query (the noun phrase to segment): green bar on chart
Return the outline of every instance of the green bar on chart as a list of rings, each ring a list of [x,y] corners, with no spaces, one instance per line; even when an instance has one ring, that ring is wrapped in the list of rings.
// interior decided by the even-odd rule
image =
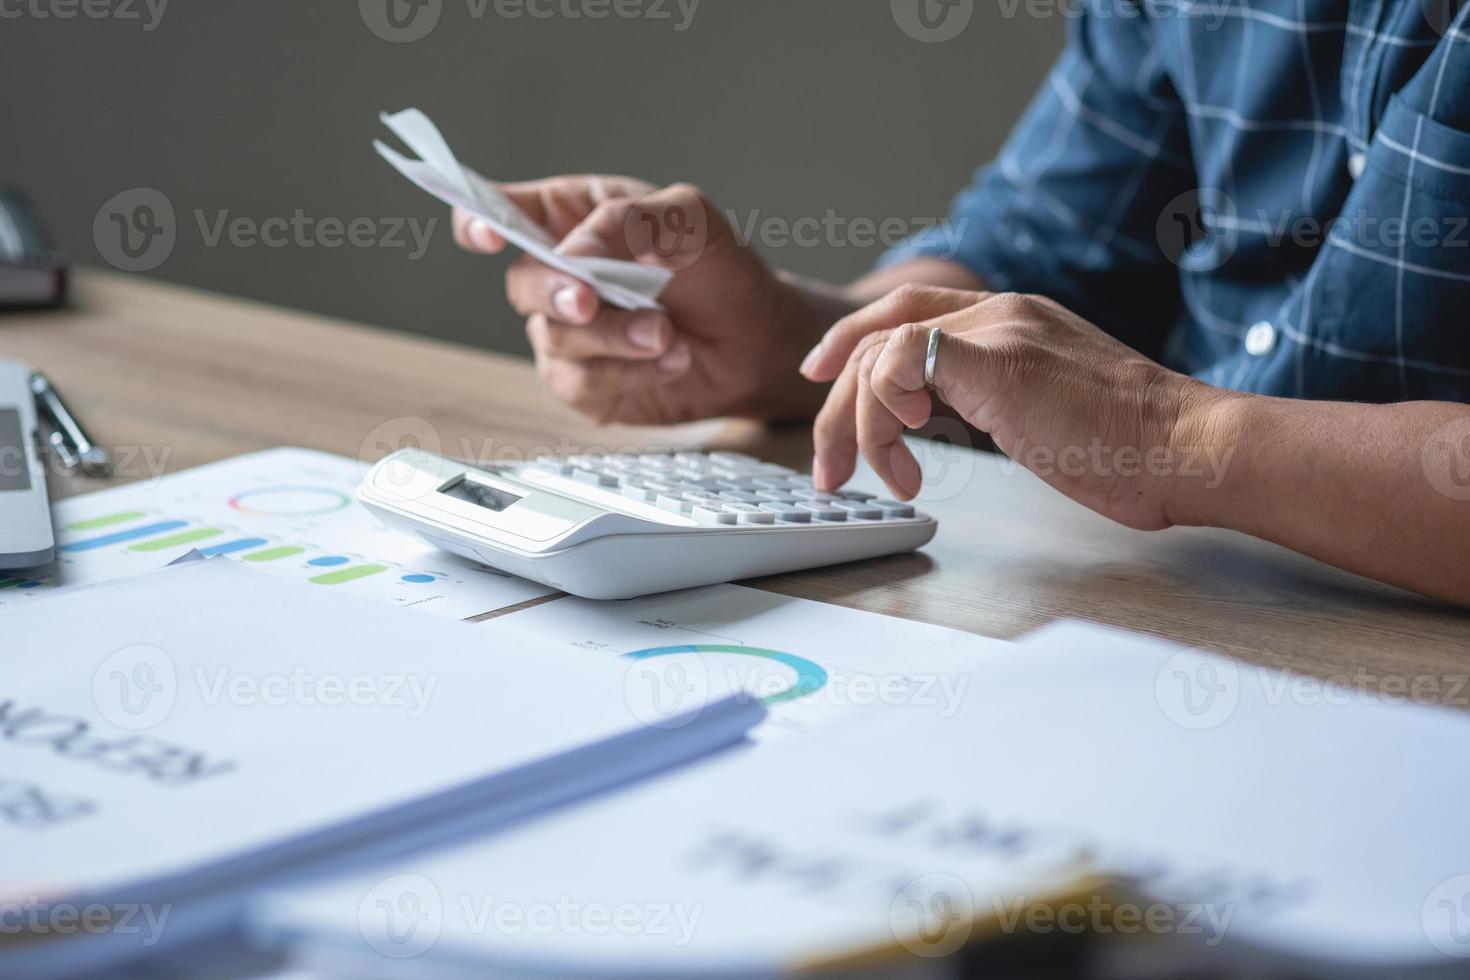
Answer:
[[[129,521],[140,519],[146,516],[144,512],[129,511],[73,522],[66,525],[67,529],[73,531],[84,531],[98,529]]]
[[[131,546],[130,550],[138,552],[154,552],[189,544],[214,537],[224,533],[221,529],[204,528],[187,531],[177,534],[142,542]]]
[[[281,546],[254,552],[243,556],[243,560],[253,562],[270,562],[284,559],[303,553],[305,549],[294,546]]]
[[[337,585],[369,577],[387,571],[387,567],[382,565],[360,565],[317,576],[307,580],[311,583],[321,585]]]

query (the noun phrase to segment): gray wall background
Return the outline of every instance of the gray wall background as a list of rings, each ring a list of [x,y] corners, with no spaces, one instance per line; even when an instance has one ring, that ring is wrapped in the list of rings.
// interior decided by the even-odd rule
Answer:
[[[170,0],[157,19],[145,0],[28,0],[0,22],[0,71],[5,109],[0,141],[0,179],[31,192],[58,243],[78,265],[104,265],[92,232],[98,210],[117,193],[144,186],[161,192],[175,208],[178,239],[165,261],[145,275],[507,351],[525,352],[521,322],[502,300],[503,259],[459,254],[442,208],[382,164],[370,150],[379,111],[417,105],[434,118],[465,162],[496,178],[515,179],[569,172],[629,173],[660,183],[692,180],[745,220],[824,218],[915,221],[944,215],[953,194],[996,149],[1063,43],[1065,19],[1027,15],[1025,5],[975,0],[970,24],[953,40],[927,44],[905,33],[889,0],[701,0],[689,19],[677,0],[614,0],[639,16],[586,17],[612,0],[442,0],[437,26],[419,41],[391,44],[368,27],[388,0]],[[410,260],[411,248],[207,245],[198,219],[291,217],[299,208],[308,218],[441,218],[425,255]],[[841,281],[865,272],[882,248],[856,246],[839,238],[839,247],[762,244],[773,265]]]

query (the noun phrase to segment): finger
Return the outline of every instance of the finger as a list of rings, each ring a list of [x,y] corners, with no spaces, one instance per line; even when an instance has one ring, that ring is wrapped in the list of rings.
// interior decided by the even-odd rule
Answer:
[[[985,298],[988,294],[914,284],[902,287],[834,324],[801,364],[801,373],[810,380],[819,382],[830,380],[838,375],[861,339],[877,331],[894,329],[907,322],[919,322],[971,307]]]
[[[924,375],[931,329],[942,329],[942,319],[922,324],[908,324],[893,332],[876,359],[870,381],[874,395],[903,426],[912,429],[920,428],[928,422],[933,413],[933,399]],[[941,353],[946,339],[942,334],[940,345]],[[956,341],[952,336],[947,338],[952,348]],[[952,357],[945,360],[951,368],[954,361]]]
[[[672,349],[674,335],[673,325],[665,314],[650,311],[632,312],[604,308],[594,320],[586,324],[573,324],[538,315],[532,316],[527,322],[527,334],[537,355],[570,360],[586,360],[598,358],[619,358],[633,360],[656,360]]]
[[[868,350],[880,347],[886,339],[886,332],[871,334],[859,341],[859,346],[831,389],[814,425],[814,440],[813,481],[817,489],[829,492],[836,490],[850,479],[855,469],[858,451],[857,438],[856,407],[861,363]]]
[[[651,424],[658,421],[656,403],[644,396],[652,389],[675,382],[689,372],[692,362],[687,346],[682,344],[656,362],[642,362],[614,359],[575,360],[555,358],[539,358],[537,364],[543,382],[557,398],[599,422],[619,422],[629,424]]]
[[[600,204],[621,197],[641,197],[654,190],[654,186],[631,178],[595,175],[582,176],[563,176],[517,183],[498,183],[493,185],[534,222],[559,240],[577,226]],[[452,214],[455,240],[463,248],[477,252],[498,253],[508,245],[506,241],[486,220],[457,207]]]
[[[858,369],[858,392],[856,408],[857,441],[860,450],[882,481],[898,499],[909,500],[921,490],[922,480],[920,468],[902,438],[906,427],[874,392],[874,377],[892,340],[891,336],[888,344],[867,349]]]
[[[637,198],[627,197],[608,200],[597,207],[559,244],[558,251],[566,255],[606,257],[634,261],[654,267],[677,270],[687,269],[705,255],[710,243],[710,230],[726,227],[709,200],[699,189],[681,183]]]
[[[970,420],[983,403],[1004,397],[1013,375],[1005,366],[1005,354],[988,341],[989,331],[1005,321],[966,310],[919,324],[911,324],[891,332],[876,362],[869,382],[876,397],[898,421],[908,428],[918,428],[929,422],[936,397]],[[930,329],[941,330],[932,389],[924,379]]]
[[[500,183],[494,185],[533,221],[559,240],[565,237],[603,203],[620,198],[639,198],[655,190],[655,186],[632,178],[602,175],[576,175],[555,177],[522,182]]]
[[[458,207],[453,210],[454,241],[462,248],[469,251],[494,254],[503,250],[507,243],[486,221]]]
[[[599,296],[591,286],[572,276],[549,267],[529,256],[522,256],[507,271],[506,284],[507,296],[512,306],[523,316],[543,315],[572,324],[588,324],[597,316],[602,308]]]

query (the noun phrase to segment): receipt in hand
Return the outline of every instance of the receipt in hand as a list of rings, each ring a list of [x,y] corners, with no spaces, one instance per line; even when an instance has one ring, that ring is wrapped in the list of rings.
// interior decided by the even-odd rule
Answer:
[[[591,285],[605,301],[627,310],[660,310],[657,298],[672,276],[671,272],[637,263],[603,258],[567,256],[556,252],[556,242],[486,178],[459,163],[434,123],[418,109],[408,109],[397,113],[380,115],[382,120],[420,158],[412,161],[378,140],[373,143],[378,153],[405,177],[446,204],[463,209],[487,221],[499,235],[545,264]]]

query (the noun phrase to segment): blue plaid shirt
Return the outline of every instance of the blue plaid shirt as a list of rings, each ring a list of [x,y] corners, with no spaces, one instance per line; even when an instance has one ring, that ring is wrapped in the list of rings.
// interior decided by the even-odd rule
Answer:
[[[932,229],[889,253],[886,263],[925,256],[948,258],[969,267],[995,289],[1047,294],[1148,355],[1212,384],[1273,395],[1382,402],[1423,398],[1470,402],[1470,48],[1466,13],[1443,0],[1083,0],[1066,50],[997,158],[957,200],[948,227]]]

